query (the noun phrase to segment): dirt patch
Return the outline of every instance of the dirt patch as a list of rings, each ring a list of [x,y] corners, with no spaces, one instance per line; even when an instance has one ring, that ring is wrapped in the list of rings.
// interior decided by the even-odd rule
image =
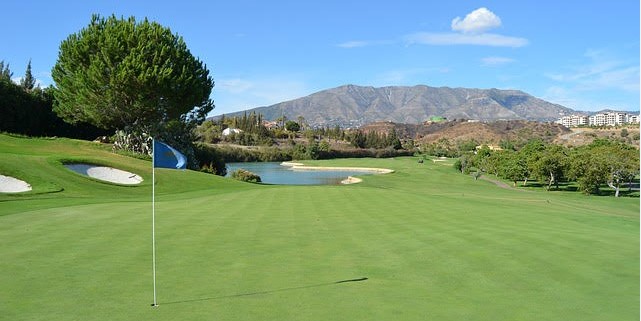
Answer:
[[[501,188],[518,191],[525,192],[525,190],[517,188],[498,180],[482,175],[480,178],[480,179],[493,183],[497,186]]]

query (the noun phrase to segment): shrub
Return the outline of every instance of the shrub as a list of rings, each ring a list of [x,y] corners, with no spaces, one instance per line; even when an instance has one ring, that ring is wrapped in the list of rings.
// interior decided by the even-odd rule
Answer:
[[[622,128],[624,129],[621,129],[620,136],[623,137],[627,137],[629,134],[628,130],[626,128]]]
[[[259,175],[243,169],[238,169],[232,173],[231,177],[237,180],[243,181],[245,182],[260,183],[261,179]]]
[[[205,144],[201,143],[195,143],[194,146],[194,151],[197,165],[200,170],[204,172],[211,173],[222,176],[226,176],[226,167],[224,159],[220,152],[215,148]]]

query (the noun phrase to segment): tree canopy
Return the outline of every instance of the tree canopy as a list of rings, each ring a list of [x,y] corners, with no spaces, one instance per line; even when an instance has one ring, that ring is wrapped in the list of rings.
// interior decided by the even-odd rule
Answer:
[[[27,91],[31,91],[35,88],[36,80],[32,75],[31,60],[29,60],[26,70],[25,75],[20,81],[20,85],[23,89]]]
[[[492,151],[485,146],[477,150],[475,154],[468,152],[460,156],[459,160],[454,164],[454,168],[464,173],[469,173],[471,167],[475,167],[479,171],[497,175],[499,177],[513,181],[515,187],[518,181],[524,180],[524,187],[528,179],[533,178],[544,184],[549,191],[554,183],[558,191],[560,181],[575,181],[579,190],[587,194],[599,194],[601,186],[606,185],[614,190],[614,195],[618,197],[622,187],[626,185],[631,188],[633,180],[639,173],[639,150],[622,142],[610,139],[597,139],[591,144],[578,147],[567,148],[560,145],[548,144],[534,140],[530,142],[518,151],[506,150]]]
[[[170,121],[201,122],[214,107],[209,97],[214,83],[205,64],[190,53],[182,37],[172,34],[168,28],[147,20],[137,23],[134,17],[118,19],[113,15],[106,19],[94,14],[89,25],[77,33],[71,35],[61,43],[57,61],[52,71],[52,77],[55,82],[56,113],[66,121],[73,123],[84,121],[105,129],[134,128],[153,134],[159,126]]]
[[[0,80],[12,81],[11,80],[11,78],[13,75],[9,68],[9,64],[7,63],[5,64],[4,60],[2,61],[0,61]]]
[[[9,65],[0,60],[0,131],[35,136],[60,136],[72,138],[91,139],[106,134],[104,131],[85,123],[80,122],[72,125],[65,122],[52,111],[53,101],[52,87],[42,89],[38,86],[33,87],[35,80],[31,75],[30,61],[25,76],[28,81],[21,80],[20,84],[15,83],[11,78],[13,74],[10,70]]]

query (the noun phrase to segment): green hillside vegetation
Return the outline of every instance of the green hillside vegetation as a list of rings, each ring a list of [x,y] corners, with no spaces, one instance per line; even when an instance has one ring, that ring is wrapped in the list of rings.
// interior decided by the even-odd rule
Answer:
[[[475,180],[453,169],[454,159],[427,159],[419,164],[418,157],[374,158],[305,161],[310,165],[391,168],[392,174],[365,176],[363,183],[340,186],[285,186],[252,184],[189,170],[156,169],[156,214],[158,307],[153,307],[151,265],[151,162],[112,153],[109,146],[75,140],[34,138],[0,135],[0,174],[13,176],[31,183],[33,192],[0,195],[0,250],[1,320],[490,320],[633,320],[639,317],[639,198],[594,197],[570,192],[521,191],[503,188],[483,180]],[[136,187],[101,182],[76,174],[61,165],[72,160],[112,166],[141,175],[145,181]]]
[[[567,148],[562,145],[546,144],[541,141],[533,140],[517,151],[506,149],[493,150],[485,145],[475,148],[475,152],[465,152],[455,163],[455,168],[468,175],[474,169],[477,177],[483,173],[490,173],[507,180],[511,180],[516,188],[518,181],[523,181],[523,186],[527,185],[528,180],[536,179],[545,186],[548,191],[554,186],[557,191],[563,184],[566,190],[579,190],[586,194],[601,194],[604,185],[614,190],[614,196],[617,197],[623,194],[638,197],[639,153],[638,149],[616,140],[604,139],[598,139],[590,144],[574,148]],[[637,187],[635,192],[633,185]]]

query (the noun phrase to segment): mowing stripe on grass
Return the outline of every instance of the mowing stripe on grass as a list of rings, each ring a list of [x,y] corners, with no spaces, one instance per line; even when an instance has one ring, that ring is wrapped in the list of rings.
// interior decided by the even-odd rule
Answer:
[[[393,168],[393,174],[367,176],[362,183],[348,186],[265,186],[242,183],[191,171],[177,174],[159,170],[157,191],[158,291],[159,308],[150,308],[151,283],[149,234],[151,185],[128,188],[78,178],[43,159],[104,157],[106,162],[138,170],[144,178],[150,175],[149,162],[118,157],[91,145],[57,140],[25,140],[24,145],[0,135],[0,154],[24,155],[23,170],[64,188],[58,193],[0,197],[0,283],[3,289],[0,310],[6,320],[248,320],[356,320],[379,319],[404,320],[622,320],[639,318],[639,199],[588,197],[574,193],[511,191],[458,174],[452,168],[429,162],[417,165],[416,158],[340,160],[309,163],[327,165]],[[0,167],[10,166],[5,157],[0,157]],[[367,281],[342,282],[363,278]]]

